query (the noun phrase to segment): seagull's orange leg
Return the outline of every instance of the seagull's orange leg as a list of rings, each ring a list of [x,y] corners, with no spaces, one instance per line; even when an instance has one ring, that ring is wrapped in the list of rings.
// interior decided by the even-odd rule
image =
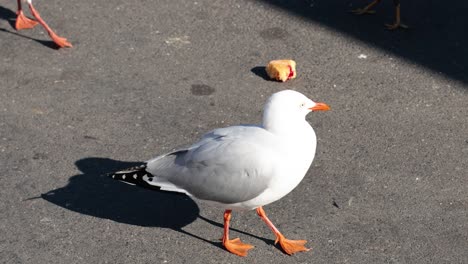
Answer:
[[[395,22],[392,24],[385,24],[386,28],[390,30],[394,30],[400,28],[406,29],[409,27],[404,24],[401,23],[400,4],[400,0],[394,0],[395,10]]]
[[[49,35],[52,39],[58,46],[62,48],[65,47],[72,47],[71,43],[66,40],[68,39],[59,36],[52,30],[40,16],[38,11],[36,10],[32,4],[32,0],[28,0],[28,4],[32,14],[38,22],[39,23],[45,28]]]
[[[253,248],[253,246],[249,244],[242,243],[239,238],[234,238],[236,239],[229,240],[229,225],[231,217],[231,210],[226,210],[224,214],[224,234],[222,240],[223,246],[230,252],[237,255],[242,256],[246,256],[249,250]]]
[[[258,207],[257,209],[257,213],[262,219],[270,228],[274,233],[276,237],[275,244],[279,242],[281,247],[287,254],[291,255],[297,252],[305,251],[309,251],[310,249],[303,246],[308,242],[305,240],[292,240],[286,239],[267,217],[262,207]]]
[[[370,4],[363,8],[359,8],[357,9],[351,10],[351,12],[357,15],[370,14],[374,14],[375,12],[376,11],[370,9],[372,8],[382,0],[374,0],[374,1],[370,3]]]
[[[18,7],[16,23],[15,24],[15,29],[17,30],[28,29],[32,28],[38,24],[38,22],[29,18],[25,16],[23,11],[22,9],[22,5],[21,0],[17,0]]]

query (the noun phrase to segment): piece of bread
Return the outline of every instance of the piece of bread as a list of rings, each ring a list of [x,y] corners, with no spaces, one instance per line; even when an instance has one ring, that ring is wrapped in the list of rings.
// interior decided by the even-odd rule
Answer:
[[[283,82],[295,78],[297,74],[296,73],[296,62],[292,60],[274,60],[269,62],[266,68],[266,71],[268,75],[271,79],[277,80]]]

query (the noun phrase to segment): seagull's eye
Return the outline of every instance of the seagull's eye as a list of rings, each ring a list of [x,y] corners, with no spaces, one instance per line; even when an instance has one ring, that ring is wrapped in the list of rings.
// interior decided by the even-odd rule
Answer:
[[[300,106],[300,107],[304,107],[305,105],[305,103],[301,103]]]

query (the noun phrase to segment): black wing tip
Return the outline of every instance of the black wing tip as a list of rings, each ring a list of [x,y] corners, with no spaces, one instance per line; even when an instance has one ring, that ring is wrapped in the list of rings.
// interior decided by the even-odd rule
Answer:
[[[137,173],[141,171],[146,171],[146,163],[140,165],[132,167],[117,171],[104,174],[107,176],[115,179],[120,175],[124,175],[128,174]]]
[[[147,183],[153,181],[154,175],[145,170],[147,169],[146,163],[138,166],[133,167],[123,170],[108,174],[112,179],[118,180],[130,184],[137,185],[148,189],[160,191],[161,187]]]
[[[118,171],[113,174],[120,174],[126,172],[136,172],[144,170],[146,170],[147,166],[146,162],[145,164],[144,162],[143,164],[135,166]]]
[[[107,174],[107,176],[113,179],[123,182],[127,184],[135,185],[151,190],[167,193],[171,193],[177,195],[181,195],[185,196],[187,194],[180,192],[176,192],[161,190],[161,187],[156,185],[150,184],[154,179],[154,175],[146,171],[147,165],[145,162],[144,164],[115,172]],[[148,178],[145,180],[146,176]]]

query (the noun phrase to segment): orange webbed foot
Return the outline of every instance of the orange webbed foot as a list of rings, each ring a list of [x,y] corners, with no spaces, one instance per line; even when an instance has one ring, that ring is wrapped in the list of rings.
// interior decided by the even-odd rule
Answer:
[[[394,24],[385,24],[386,28],[389,30],[395,30],[400,28],[402,29],[406,29],[410,28],[406,25],[399,22],[395,22]]]
[[[18,30],[26,29],[30,29],[37,25],[38,23],[38,22],[29,18],[25,16],[23,11],[21,10],[17,12],[17,17],[15,25],[15,29]]]
[[[373,14],[377,13],[376,12],[375,10],[370,10],[366,8],[357,8],[359,9],[355,9],[348,11],[356,15]]]
[[[68,47],[72,47],[72,44],[69,42],[68,42],[66,38],[61,37],[56,34],[52,32],[49,33],[49,34],[53,41],[61,48]]]
[[[230,240],[225,240],[227,241],[223,242],[224,247],[230,252],[239,256],[245,257],[246,255],[247,257],[248,250],[253,249],[251,248],[255,247],[249,244],[242,243],[239,238],[237,238]]]
[[[303,246],[308,242],[305,240],[291,240],[287,239],[282,235],[280,234],[277,238],[275,242],[275,244],[279,242],[281,247],[284,251],[286,254],[291,255],[295,253],[305,251],[309,251],[310,249]]]

